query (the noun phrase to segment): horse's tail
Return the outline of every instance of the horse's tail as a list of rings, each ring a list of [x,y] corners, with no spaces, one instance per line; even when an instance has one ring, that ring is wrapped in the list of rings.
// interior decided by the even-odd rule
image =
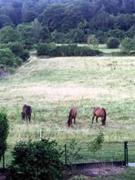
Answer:
[[[106,115],[107,117],[106,111],[103,107],[102,109],[104,112],[104,116],[102,120],[102,125],[105,125],[106,123]]]

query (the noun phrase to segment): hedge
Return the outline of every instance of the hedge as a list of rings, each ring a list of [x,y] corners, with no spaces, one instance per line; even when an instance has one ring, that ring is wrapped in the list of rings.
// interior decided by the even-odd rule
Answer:
[[[91,56],[102,55],[102,52],[98,50],[89,49],[91,48],[85,46],[81,47],[80,47],[76,45],[64,45],[58,46],[54,44],[50,44],[42,43],[37,45],[37,54],[38,56],[42,56],[43,55],[52,57],[61,56]]]

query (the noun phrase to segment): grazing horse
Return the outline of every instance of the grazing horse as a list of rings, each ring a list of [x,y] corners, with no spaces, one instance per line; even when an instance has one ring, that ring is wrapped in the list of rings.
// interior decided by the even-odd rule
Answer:
[[[102,125],[105,125],[106,123],[106,110],[103,108],[98,107],[94,107],[93,110],[92,125],[95,118],[96,116],[96,122],[98,122],[98,118],[101,118]]]
[[[30,123],[31,119],[31,116],[32,110],[31,106],[24,104],[22,110],[21,114],[22,118],[22,120],[27,120],[28,122],[28,119]]]
[[[76,124],[76,123],[77,109],[74,107],[73,106],[70,110],[67,123],[68,127],[71,127],[72,123],[72,119],[74,119],[74,124]]]

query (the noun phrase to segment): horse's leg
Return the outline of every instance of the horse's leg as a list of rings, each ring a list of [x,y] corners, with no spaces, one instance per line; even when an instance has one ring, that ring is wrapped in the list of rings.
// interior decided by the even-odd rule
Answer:
[[[27,117],[25,113],[25,117],[24,120],[27,121]]]
[[[102,118],[102,126],[105,126],[105,120],[106,119]]]
[[[92,124],[93,124],[95,116],[93,114],[92,120]]]
[[[69,128],[71,125],[71,119],[69,118],[67,123]]]
[[[26,114],[26,122],[28,122],[28,116]]]
[[[98,117],[96,117],[96,123],[98,123]]]
[[[74,124],[76,124],[76,118],[74,118]]]
[[[31,116],[29,114],[29,124],[31,120]]]
[[[72,126],[72,117],[70,121],[70,126]]]

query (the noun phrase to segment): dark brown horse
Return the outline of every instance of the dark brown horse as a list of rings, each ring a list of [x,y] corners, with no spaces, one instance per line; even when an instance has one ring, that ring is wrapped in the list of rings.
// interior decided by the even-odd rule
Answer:
[[[67,123],[68,127],[71,127],[72,123],[72,119],[74,119],[74,124],[76,124],[77,110],[75,107],[72,107],[70,110]]]
[[[106,110],[103,108],[98,107],[94,107],[93,110],[92,125],[93,123],[95,118],[96,118],[96,122],[98,122],[98,118],[101,118],[102,125],[105,125],[106,123]]]
[[[30,123],[31,119],[31,116],[32,110],[31,106],[24,104],[22,110],[21,114],[22,120],[27,120],[28,122],[28,119]]]

